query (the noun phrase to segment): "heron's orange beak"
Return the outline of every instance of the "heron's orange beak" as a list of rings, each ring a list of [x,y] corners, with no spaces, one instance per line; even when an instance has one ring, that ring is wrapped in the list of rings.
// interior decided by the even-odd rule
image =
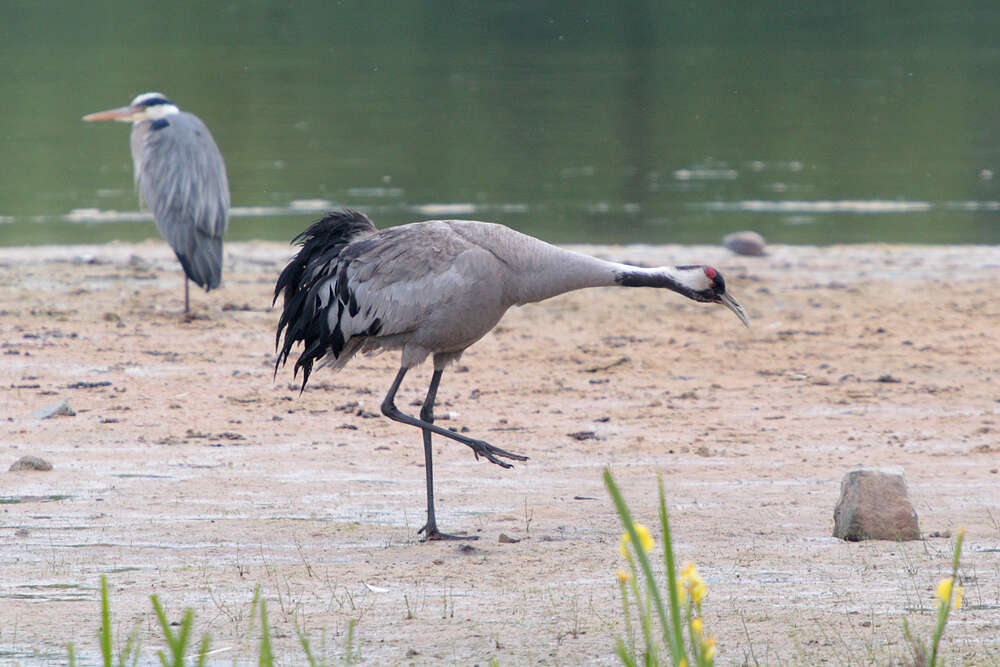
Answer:
[[[139,111],[134,107],[130,106],[126,106],[85,115],[82,120],[90,122],[95,121],[114,120],[124,122],[133,122],[135,114]]]

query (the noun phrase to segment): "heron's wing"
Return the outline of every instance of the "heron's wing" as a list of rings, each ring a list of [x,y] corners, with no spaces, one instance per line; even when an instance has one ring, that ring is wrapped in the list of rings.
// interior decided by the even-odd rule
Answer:
[[[210,288],[219,285],[222,262],[222,239],[227,227],[230,196],[227,176],[223,159],[207,127],[195,116],[182,112],[158,121],[134,125],[132,136],[132,149],[137,187],[143,200],[153,212],[159,232],[175,251],[189,277],[200,285]]]

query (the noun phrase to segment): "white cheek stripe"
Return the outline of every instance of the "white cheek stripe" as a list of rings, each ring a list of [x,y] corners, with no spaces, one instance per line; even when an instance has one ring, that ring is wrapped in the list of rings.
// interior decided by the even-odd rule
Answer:
[[[170,104],[161,104],[147,107],[143,113],[144,119],[154,120],[158,120],[170,115],[179,113],[179,109],[177,106]]]

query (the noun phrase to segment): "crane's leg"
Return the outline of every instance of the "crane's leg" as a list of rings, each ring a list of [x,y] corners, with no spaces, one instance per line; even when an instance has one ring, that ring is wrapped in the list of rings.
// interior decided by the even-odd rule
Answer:
[[[426,470],[428,521],[422,529],[428,539],[446,539],[454,537],[437,531],[433,501],[433,483],[431,437],[433,432],[470,446],[477,458],[481,455],[491,462],[506,468],[513,467],[510,463],[500,460],[498,457],[524,461],[527,457],[511,453],[496,447],[484,441],[471,438],[433,424],[433,406],[441,374],[437,369],[433,374],[430,386],[418,419],[399,411],[394,402],[395,396],[408,369],[404,367],[399,370],[381,405],[382,413],[393,420],[421,428],[423,432]]]
[[[478,539],[478,536],[460,536],[441,533],[437,528],[434,505],[432,451],[432,431],[422,428],[425,458],[426,485],[427,501],[427,520],[425,524],[417,533],[425,533],[425,539],[429,541],[453,539]],[[442,370],[434,370],[426,397],[420,412],[420,419],[430,424],[434,422],[433,409],[442,373]]]
[[[527,461],[528,457],[511,453],[494,446],[487,442],[469,437],[403,413],[395,406],[394,399],[402,380],[408,369],[401,367],[381,405],[381,410],[383,414],[392,420],[418,427],[457,441],[470,447],[473,451],[477,458],[481,455],[491,462],[505,468],[511,468],[512,464],[503,461],[496,457],[501,457],[519,461]]]
[[[185,273],[184,288],[184,313],[185,315],[190,312],[189,305],[189,279]]]

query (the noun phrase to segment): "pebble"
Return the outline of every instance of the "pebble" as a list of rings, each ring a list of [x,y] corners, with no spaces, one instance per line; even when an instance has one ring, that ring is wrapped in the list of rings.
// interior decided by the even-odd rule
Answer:
[[[70,406],[68,399],[63,399],[59,401],[32,413],[32,416],[39,419],[46,419],[55,416],[76,416],[75,412]]]
[[[50,463],[39,457],[31,455],[27,455],[21,457],[10,466],[9,471],[13,472],[29,470],[40,471],[51,471],[53,468]]]

